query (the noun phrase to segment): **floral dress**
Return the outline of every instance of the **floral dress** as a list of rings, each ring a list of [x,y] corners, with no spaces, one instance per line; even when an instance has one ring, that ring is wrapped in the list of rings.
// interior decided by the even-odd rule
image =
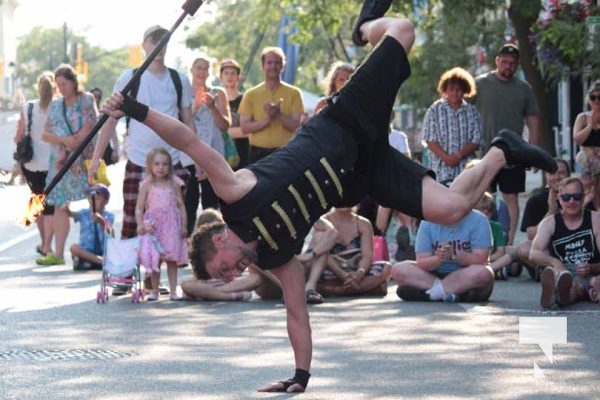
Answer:
[[[94,97],[88,93],[79,94],[77,99],[72,106],[67,106],[62,98],[53,100],[48,111],[47,127],[55,136],[68,136],[80,130],[87,121],[95,122],[97,118],[94,110]],[[82,155],[64,175],[47,197],[47,203],[56,206],[60,206],[72,201],[76,201],[86,198],[85,190],[89,187],[86,170],[83,163],[83,156]],[[46,180],[46,188],[59,171],[60,167],[57,162],[65,150],[64,146],[58,145],[51,145],[48,174]]]
[[[148,270],[157,272],[159,269],[160,261],[174,261],[178,263],[183,263],[187,261],[187,252],[188,248],[186,239],[181,236],[181,219],[180,210],[177,203],[177,197],[171,185],[150,185],[147,200],[147,208],[144,214],[143,221],[145,225],[152,226],[152,234],[147,234],[143,236],[140,244],[140,263]],[[159,253],[160,257],[155,256]]]

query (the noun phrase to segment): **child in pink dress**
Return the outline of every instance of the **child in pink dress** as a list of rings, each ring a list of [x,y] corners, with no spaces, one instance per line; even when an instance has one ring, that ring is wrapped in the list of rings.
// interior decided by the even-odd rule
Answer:
[[[168,152],[162,148],[157,148],[149,152],[146,161],[146,170],[147,176],[141,183],[135,211],[137,226],[137,232],[141,239],[140,244],[140,263],[150,274],[152,285],[152,292],[147,296],[148,301],[158,300],[160,277],[160,264],[166,261],[171,296],[171,300],[182,300],[177,293],[177,272],[178,266],[187,262],[187,229],[186,214],[181,190],[183,183],[173,172],[172,160]]]

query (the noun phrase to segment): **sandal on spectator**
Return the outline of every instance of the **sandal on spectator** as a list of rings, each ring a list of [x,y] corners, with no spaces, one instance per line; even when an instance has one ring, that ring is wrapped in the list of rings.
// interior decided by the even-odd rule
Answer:
[[[48,254],[42,250],[41,245],[37,245],[35,249],[37,253],[41,255],[41,256],[45,256]]]
[[[312,289],[310,289],[306,291],[306,300],[307,304],[321,304],[325,301],[324,300],[321,294]]]

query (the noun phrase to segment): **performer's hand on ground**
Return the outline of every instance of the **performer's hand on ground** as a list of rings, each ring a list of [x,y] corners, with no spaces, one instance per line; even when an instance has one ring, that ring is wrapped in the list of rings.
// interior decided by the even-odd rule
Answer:
[[[296,383],[288,387],[287,390],[284,390],[285,387],[283,382],[274,382],[266,385],[258,389],[259,392],[281,392],[285,391],[289,393],[296,392],[304,392],[305,389],[298,383]]]
[[[123,97],[120,92],[114,92],[111,96],[104,104],[101,108],[100,112],[116,119],[118,119],[124,116],[124,113],[119,109],[123,103]]]

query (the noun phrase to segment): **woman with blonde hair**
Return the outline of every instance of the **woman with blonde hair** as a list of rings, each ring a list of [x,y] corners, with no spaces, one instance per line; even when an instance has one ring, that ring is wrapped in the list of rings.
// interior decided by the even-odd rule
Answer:
[[[342,61],[337,61],[332,63],[326,76],[321,82],[321,86],[325,97],[321,98],[316,105],[314,111],[315,114],[321,110],[326,104],[327,98],[340,90],[354,71],[355,68],[350,64]]]
[[[44,190],[49,167],[50,145],[41,139],[48,115],[48,109],[57,92],[53,72],[44,70],[37,78],[36,88],[38,99],[27,102],[23,106],[14,139],[15,144],[19,142],[27,135],[31,135],[33,151],[33,158],[28,162],[21,165],[21,169],[29,187],[34,194],[42,194]],[[51,251],[51,242],[53,234],[52,225],[52,217],[54,210],[52,206],[47,206],[36,221],[42,244],[36,246],[36,251],[43,256]]]
[[[600,79],[593,83],[588,91],[587,99],[591,110],[582,112],[577,116],[573,127],[573,139],[575,143],[582,147],[576,156],[575,170],[586,180],[593,181],[594,186],[597,186],[597,182],[600,175]]]

